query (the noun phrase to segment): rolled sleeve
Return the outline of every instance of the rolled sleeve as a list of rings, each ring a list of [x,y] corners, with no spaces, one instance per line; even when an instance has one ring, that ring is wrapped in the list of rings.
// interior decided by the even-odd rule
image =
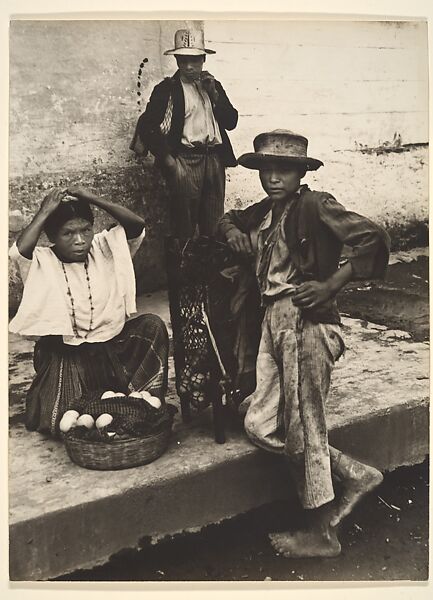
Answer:
[[[236,212],[240,211],[229,211],[222,216],[217,226],[217,232],[226,240],[231,231],[236,230],[240,230],[239,224],[239,220],[237,217]]]
[[[140,247],[145,237],[145,227],[143,227],[143,229],[141,233],[138,237],[130,239],[127,239],[128,246],[130,251],[131,257],[135,257],[134,256]]]
[[[327,194],[319,204],[319,219],[331,230],[341,243],[351,247],[352,252],[348,259],[352,266],[354,280],[369,279],[380,279],[384,277],[389,258],[390,238],[383,228],[373,222],[369,219],[354,212],[347,210],[331,196]]]
[[[134,257],[141,245],[145,236],[145,226],[138,237],[127,239],[125,229],[119,224],[114,224],[112,226],[94,235],[93,244],[100,249],[100,251],[110,257],[113,250],[113,248],[119,247],[119,243],[123,247],[126,242],[131,257]],[[109,239],[111,242],[107,243]]]
[[[249,233],[251,229],[257,226],[271,208],[270,198],[266,198],[261,201],[253,204],[244,209],[233,209],[225,213],[221,218],[217,226],[217,232],[221,235],[227,237],[228,233],[233,230],[238,230],[244,233]]]

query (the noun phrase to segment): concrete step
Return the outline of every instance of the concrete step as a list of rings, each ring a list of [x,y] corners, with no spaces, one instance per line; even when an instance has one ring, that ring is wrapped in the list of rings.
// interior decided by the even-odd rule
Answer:
[[[24,393],[32,377],[31,342],[10,336],[11,371],[11,420],[9,449],[10,575],[11,580],[49,579],[81,568],[89,568],[105,562],[113,555],[127,548],[138,548],[149,542],[155,543],[164,536],[186,531],[193,531],[294,493],[283,460],[253,447],[241,429],[231,426],[227,433],[227,443],[220,445],[214,442],[210,408],[197,416],[187,426],[177,417],[169,449],[160,459],[146,466],[115,472],[100,472],[83,469],[70,462],[62,443],[25,430],[22,417]],[[390,331],[362,321],[344,318],[344,334],[347,350],[335,369],[328,409],[331,444],[384,471],[421,462],[428,453],[428,373],[429,343],[414,343],[404,332]],[[168,323],[168,308],[165,293],[139,298],[139,312],[158,312]],[[171,361],[169,401],[177,404]]]

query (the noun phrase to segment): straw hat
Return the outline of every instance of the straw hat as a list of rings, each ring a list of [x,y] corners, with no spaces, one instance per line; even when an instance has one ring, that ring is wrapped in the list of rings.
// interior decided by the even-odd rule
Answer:
[[[195,56],[209,54],[215,54],[215,51],[204,48],[204,34],[202,30],[194,30],[182,29],[177,31],[176,31],[174,40],[175,48],[164,52],[164,55],[189,55]]]
[[[324,164],[319,160],[307,156],[308,141],[305,137],[284,129],[279,129],[272,131],[259,134],[254,140],[254,153],[246,153],[239,157],[238,162],[243,166],[252,169],[258,169],[262,168],[264,164],[270,161],[275,161],[288,164],[298,164],[303,166],[307,170],[316,170]]]

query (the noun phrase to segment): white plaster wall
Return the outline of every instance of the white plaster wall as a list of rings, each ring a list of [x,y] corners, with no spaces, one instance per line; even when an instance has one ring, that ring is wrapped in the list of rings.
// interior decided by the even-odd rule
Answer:
[[[154,85],[164,76],[172,74],[177,68],[174,58],[163,56],[164,51],[173,47],[175,30],[191,25],[202,27],[201,21],[105,21],[101,20],[65,21],[18,21],[10,23],[10,177],[31,176],[39,174],[87,170],[97,164],[115,169],[124,166],[132,156],[129,145],[140,110],[137,104],[137,75],[141,59],[146,58],[141,80],[142,110]]]
[[[306,181],[316,189],[327,189],[349,207],[389,223],[399,220],[426,219],[428,207],[427,149],[418,149],[414,152],[379,156],[364,155],[354,151],[357,143],[375,146],[392,139],[396,132],[401,135],[403,143],[428,142],[428,64],[426,24],[418,22],[274,21],[205,21],[205,33],[208,45],[218,53],[208,58],[207,67],[221,81],[240,114],[238,128],[230,134],[237,156],[252,149],[252,140],[257,133],[281,127],[302,133],[310,139],[309,155],[322,159],[325,164],[317,173],[307,175]],[[263,195],[256,172],[239,167],[228,171],[227,206],[242,206]]]
[[[206,21],[204,25],[207,45],[218,53],[208,57],[206,66],[223,84],[240,114],[238,127],[230,135],[237,155],[251,150],[253,137],[260,131],[283,127],[302,133],[310,139],[310,155],[321,158],[326,165],[316,173],[307,175],[307,181],[315,188],[326,188],[348,206],[385,222],[423,220],[427,215],[427,149],[377,157],[354,152],[356,142],[373,146],[392,139],[395,132],[400,133],[403,143],[428,142],[428,105],[427,32],[425,23],[277,21]],[[139,112],[136,93],[137,69],[142,58],[148,57],[142,76],[142,104],[143,108],[155,83],[176,69],[174,57],[163,57],[164,50],[172,47],[175,29],[193,23],[186,21],[16,21],[11,24],[10,48],[10,178],[103,168],[115,170],[130,164],[133,156],[128,147]],[[262,196],[256,172],[239,167],[227,171],[227,207],[246,204]]]

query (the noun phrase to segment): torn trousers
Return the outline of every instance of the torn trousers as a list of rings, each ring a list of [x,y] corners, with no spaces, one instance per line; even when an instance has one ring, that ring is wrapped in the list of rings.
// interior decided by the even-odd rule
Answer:
[[[334,499],[325,406],[334,365],[345,349],[338,324],[316,324],[303,320],[299,309],[293,305],[291,296],[286,296],[267,306],[262,326],[262,331],[256,367],[257,381],[256,389],[240,406],[241,412],[245,412],[245,429],[252,442],[262,448],[288,457],[300,500],[304,508],[316,508]]]

